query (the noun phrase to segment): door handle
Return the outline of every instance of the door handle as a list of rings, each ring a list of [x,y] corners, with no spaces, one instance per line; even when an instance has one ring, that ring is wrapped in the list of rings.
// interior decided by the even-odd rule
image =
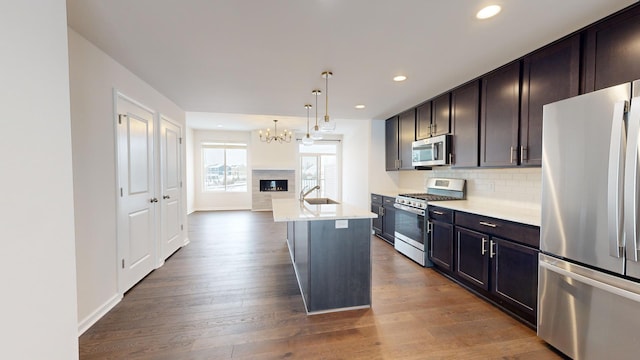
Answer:
[[[514,152],[517,152],[517,148],[513,146],[511,146],[510,149],[510,163],[513,164],[514,162]]]
[[[163,199],[170,199],[170,196],[168,195],[163,195]]]
[[[485,246],[487,242],[487,239],[483,237],[482,240],[482,242],[481,255],[485,255],[487,251]]]
[[[637,222],[640,208],[637,198],[637,194],[639,190],[639,183],[640,157],[638,151],[640,147],[640,98],[636,97],[631,100],[631,108],[628,117],[628,139],[624,171],[624,209],[623,213],[624,219],[624,244],[618,237],[617,243],[610,238],[610,253],[615,257],[614,248],[617,244],[618,255],[623,252],[622,247],[626,245],[626,258],[631,261],[638,262],[640,258],[638,252],[639,248],[638,241],[639,230]],[[611,194],[609,194],[609,202],[611,202]],[[618,103],[616,103],[616,111],[618,108]],[[610,186],[609,191],[613,191]]]
[[[632,175],[631,170],[635,167],[632,163],[636,160],[637,154],[630,153],[634,143],[634,138],[637,145],[637,134],[633,138],[633,128],[638,129],[637,124],[635,124],[629,119],[629,148],[627,148],[624,119],[628,106],[628,102],[624,100],[614,103],[610,144],[609,157],[607,200],[608,212],[608,224],[609,254],[614,257],[619,258],[623,257],[623,231],[626,231],[626,223],[627,216],[626,211],[632,212],[632,209],[626,209],[628,199],[623,201],[622,192],[630,191],[625,187],[632,185],[635,180],[626,177]],[[631,241],[632,234],[627,234],[629,237],[627,241]],[[627,158],[625,163],[625,150]],[[628,173],[625,175],[625,168]]]

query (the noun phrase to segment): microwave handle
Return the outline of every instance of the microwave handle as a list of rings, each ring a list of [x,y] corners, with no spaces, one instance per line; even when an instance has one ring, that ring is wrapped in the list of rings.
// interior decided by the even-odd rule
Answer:
[[[438,148],[437,144],[434,144],[432,145],[433,149],[433,160],[437,160],[438,158]]]

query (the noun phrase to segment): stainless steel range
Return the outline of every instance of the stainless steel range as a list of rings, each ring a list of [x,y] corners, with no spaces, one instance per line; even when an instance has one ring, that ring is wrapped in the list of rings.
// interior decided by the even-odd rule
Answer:
[[[419,193],[401,194],[396,197],[394,206],[397,210],[395,213],[395,239],[394,246],[397,251],[405,255],[422,266],[429,265],[428,260],[425,254],[428,252],[425,245],[427,243],[425,229],[426,225],[425,212],[429,202],[433,201],[454,200],[461,200],[465,198],[464,188],[466,180],[458,179],[431,178],[427,180],[427,193]]]

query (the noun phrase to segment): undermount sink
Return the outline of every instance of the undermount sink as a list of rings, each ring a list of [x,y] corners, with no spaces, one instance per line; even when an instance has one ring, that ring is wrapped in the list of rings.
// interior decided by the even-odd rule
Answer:
[[[332,199],[328,198],[306,198],[305,201],[306,202],[309,204],[313,205],[330,204],[340,204],[340,203]]]

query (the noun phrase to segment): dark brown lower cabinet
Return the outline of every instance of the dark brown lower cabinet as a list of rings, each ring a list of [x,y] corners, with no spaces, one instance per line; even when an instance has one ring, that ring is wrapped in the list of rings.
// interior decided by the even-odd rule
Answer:
[[[538,265],[538,250],[509,241],[493,237],[492,242],[495,252],[493,262],[492,292],[500,301],[510,305],[521,310],[530,316],[535,320],[537,307]]]
[[[430,256],[432,261],[435,265],[448,272],[453,272],[454,257],[453,230],[453,225],[451,224],[438,221],[431,221],[431,231],[430,238],[431,242],[430,247]]]
[[[392,205],[395,203],[395,199],[392,197],[386,197],[386,195],[383,199],[383,209],[382,232],[381,236],[384,240],[393,245],[395,241],[395,207]]]
[[[522,320],[530,326],[535,327],[537,311],[538,251],[539,228],[532,226],[461,212],[455,212],[455,270],[453,277],[466,287],[491,301]]]
[[[429,205],[427,210],[428,220],[429,258],[435,267],[453,277],[454,267],[454,228],[453,224],[454,210]]]
[[[484,290],[489,290],[489,262],[490,258],[487,249],[489,241],[487,235],[466,229],[457,227],[456,232],[457,257],[456,265],[456,273],[459,278],[465,280],[471,285]]]

